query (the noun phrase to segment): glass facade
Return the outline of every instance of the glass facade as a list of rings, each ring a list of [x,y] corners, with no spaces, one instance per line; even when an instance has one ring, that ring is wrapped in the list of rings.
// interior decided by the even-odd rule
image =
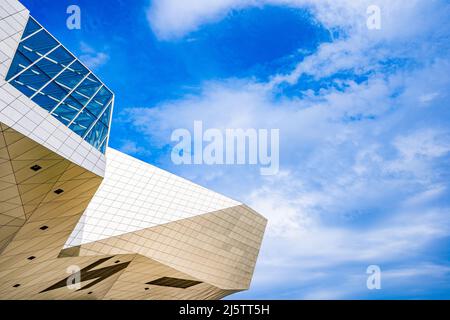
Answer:
[[[109,126],[114,100],[114,94],[89,70],[40,25],[30,16],[21,40],[7,75],[6,80],[16,88],[97,149],[104,153],[106,148],[109,132]]]

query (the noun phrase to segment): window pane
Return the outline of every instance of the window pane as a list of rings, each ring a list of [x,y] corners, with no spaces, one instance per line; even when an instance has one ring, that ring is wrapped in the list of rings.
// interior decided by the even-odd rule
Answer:
[[[100,88],[101,84],[99,80],[91,75],[89,75],[77,89],[77,92],[82,95],[84,95],[88,97],[88,99],[93,96],[96,91]]]
[[[95,97],[94,100],[100,104],[102,105],[106,105],[110,101],[112,97],[112,93],[105,87],[102,87]]]
[[[65,48],[61,46],[47,56],[50,60],[52,60],[56,63],[64,67],[72,61],[74,60],[74,58]]]
[[[24,33],[23,32],[22,38],[24,38],[33,33],[41,28],[37,22],[30,16],[30,17],[25,28]]]
[[[20,43],[19,48],[20,52],[21,52],[28,58],[33,61],[37,60],[40,56],[45,54],[58,45],[58,44],[48,33],[44,31],[45,32],[40,32],[33,36],[27,39]]]
[[[26,84],[17,80],[13,80],[11,84],[13,84],[15,88],[22,92],[25,95],[29,97],[30,96],[34,94],[35,90],[30,89]]]
[[[31,16],[23,33],[22,39],[30,35],[30,37],[20,42],[17,49],[7,74],[6,80],[25,95],[30,98],[38,105],[49,112],[62,123],[68,126],[73,131],[83,138],[86,134],[86,139],[103,153],[106,148],[106,144],[101,145],[108,132],[109,122],[111,115],[113,93],[102,85],[101,81],[94,75],[66,49],[34,20]]]
[[[72,101],[65,101],[59,106],[58,107],[53,114],[53,115],[66,125],[72,121],[78,112],[79,110],[79,106],[77,106],[77,104]]]
[[[27,67],[31,64],[31,61],[24,56],[23,54],[18,51],[17,51],[14,57],[7,75],[6,77],[6,81],[8,81],[14,76]]]
[[[105,106],[101,105],[94,100],[93,100],[85,107],[97,118],[98,118],[100,114],[104,107]]]
[[[99,149],[100,151],[100,152],[104,154],[106,151],[106,147],[107,139],[104,139],[104,141]]]
[[[33,101],[39,105],[41,107],[48,111],[51,111],[53,108],[58,102],[54,100],[50,97],[43,94],[37,94],[33,99]]]
[[[69,67],[60,74],[55,80],[57,83],[66,87],[70,90],[72,89],[82,80],[83,76],[68,69],[71,67]]]
[[[51,83],[41,90],[41,92],[58,100],[58,102],[62,100],[68,93],[68,91],[63,88],[52,82],[53,83]]]
[[[107,127],[100,121],[96,123],[96,124],[86,137],[85,140],[96,148],[99,148],[101,143],[105,137],[107,133]]]
[[[78,74],[82,75],[83,77],[89,73],[89,69],[88,71],[79,61],[76,61],[75,63],[71,65],[70,69],[77,73]]]
[[[55,77],[63,68],[63,66],[59,64],[55,63],[50,60],[44,58],[38,62],[33,67],[34,69],[39,68],[42,72],[46,74],[51,78]]]
[[[24,72],[15,79],[15,82],[20,82],[25,84],[30,87],[35,89],[36,90],[40,89],[42,86],[50,80],[50,78],[37,68],[32,67]]]
[[[78,135],[83,136],[91,124],[95,121],[95,117],[88,111],[84,109],[75,120],[70,127],[73,131],[77,133]]]
[[[111,102],[106,111],[105,109],[105,111],[101,117],[100,121],[101,120],[106,126],[109,126],[109,124],[112,108],[112,104]]]

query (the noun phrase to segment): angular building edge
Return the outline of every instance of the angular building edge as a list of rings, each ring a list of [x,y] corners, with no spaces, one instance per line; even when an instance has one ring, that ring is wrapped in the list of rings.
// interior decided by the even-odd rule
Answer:
[[[249,288],[266,226],[267,220],[249,207],[150,165],[139,161],[112,149],[107,149],[106,156],[90,143],[5,80],[29,18],[29,11],[16,0],[4,0],[0,6],[0,279],[0,299],[218,299]],[[142,191],[122,197],[125,191],[134,189]],[[136,178],[136,172],[146,171],[140,180]]]

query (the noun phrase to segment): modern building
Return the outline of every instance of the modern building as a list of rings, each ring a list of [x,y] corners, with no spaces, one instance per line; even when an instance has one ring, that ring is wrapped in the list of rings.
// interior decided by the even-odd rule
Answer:
[[[0,299],[217,299],[249,288],[267,220],[247,206],[108,147],[108,143],[114,100],[113,92],[30,15],[28,10],[16,0],[1,0],[0,8]]]

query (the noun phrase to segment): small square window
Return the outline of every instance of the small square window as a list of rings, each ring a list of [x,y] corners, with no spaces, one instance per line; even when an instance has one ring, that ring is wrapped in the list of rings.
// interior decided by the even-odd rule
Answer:
[[[40,230],[44,230],[48,229],[48,226],[44,225],[45,226],[40,227]]]
[[[58,189],[54,191],[54,193],[59,195],[60,194],[64,192],[64,190],[62,189]]]
[[[20,287],[20,284],[15,284],[13,287],[15,288]]]
[[[36,164],[36,165],[31,166],[30,169],[34,171],[40,171],[38,170],[42,169],[42,167]]]
[[[35,256],[31,256],[26,259],[31,260],[32,260],[36,258]]]

